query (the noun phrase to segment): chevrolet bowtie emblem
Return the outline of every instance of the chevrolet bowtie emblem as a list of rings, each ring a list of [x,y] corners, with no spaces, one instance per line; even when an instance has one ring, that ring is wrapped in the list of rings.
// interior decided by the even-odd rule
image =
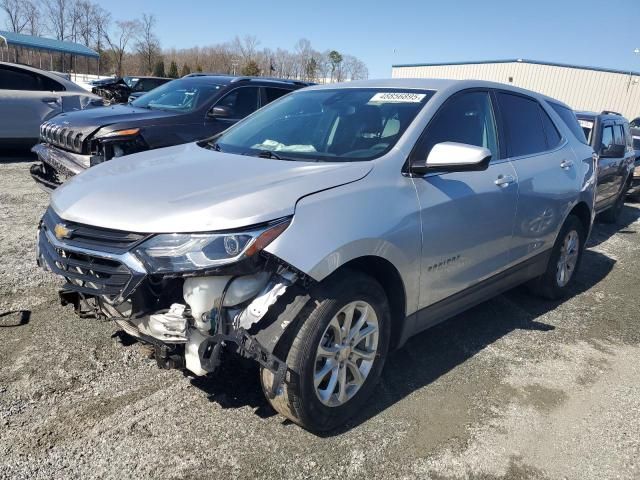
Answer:
[[[71,237],[73,230],[68,228],[63,224],[58,223],[54,228],[54,231],[55,237],[59,240],[67,239]]]

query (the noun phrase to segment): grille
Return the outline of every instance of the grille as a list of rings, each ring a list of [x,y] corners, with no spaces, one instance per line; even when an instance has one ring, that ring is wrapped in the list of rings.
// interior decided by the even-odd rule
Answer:
[[[100,296],[118,304],[128,296],[144,277],[144,272],[131,270],[125,262],[129,262],[126,252],[146,237],[145,235],[91,227],[61,220],[50,208],[44,216],[40,229],[38,245],[39,255],[46,265],[52,272],[65,278],[67,282],[66,288],[88,295]],[[55,228],[56,224],[62,224],[71,231],[71,238],[60,241],[55,240]],[[82,249],[96,250],[95,254]]]
[[[54,246],[48,239],[45,228],[40,233],[39,245],[40,253],[44,258],[49,269],[55,273],[65,278],[70,289],[84,294],[104,296],[114,300],[122,294],[132,278],[132,274],[126,266],[115,260],[101,258]]]
[[[75,132],[71,129],[62,127],[45,121],[40,128],[40,137],[41,141],[52,144],[66,150],[72,151],[78,153],[82,153],[83,139],[83,134]]]
[[[52,232],[57,224],[62,224],[72,231],[70,239],[65,239],[65,243],[72,247],[78,247],[101,251],[101,252],[118,254],[125,253],[145,239],[148,235],[89,226],[63,220],[50,208],[46,213],[43,219],[44,226]]]

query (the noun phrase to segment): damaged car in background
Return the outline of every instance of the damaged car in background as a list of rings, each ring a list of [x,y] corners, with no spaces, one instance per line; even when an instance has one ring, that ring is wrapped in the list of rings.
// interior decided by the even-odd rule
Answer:
[[[140,95],[150,91],[172,80],[171,78],[142,76],[133,77],[132,76],[127,76],[119,78],[105,79],[95,82],[91,90],[93,94],[98,95],[103,98],[108,105],[115,104],[127,103],[132,94]]]
[[[72,304],[79,315],[111,318],[124,332],[153,347],[160,367],[184,369],[194,376],[206,375],[240,355],[258,361],[263,392],[278,412],[311,431],[334,429],[359,412],[373,392],[390,349],[400,347],[411,336],[509,288],[528,281],[534,291],[548,298],[559,298],[571,289],[593,220],[595,177],[593,150],[576,137],[577,120],[566,105],[556,104],[571,115],[560,117],[543,96],[515,88],[477,81],[397,79],[311,87],[283,97],[219,134],[204,141],[149,151],[103,163],[72,178],[56,191],[38,229],[38,263],[67,281],[59,294],[63,304]]]
[[[129,105],[115,105],[76,114],[63,114],[40,125],[40,142],[31,150],[38,155],[38,162],[33,164],[30,171],[32,177],[40,187],[49,192],[61,185],[66,179],[100,163],[142,151],[176,145],[203,139],[218,133],[275,99],[309,84],[292,80],[232,76],[197,73],[169,82],[134,100]]]

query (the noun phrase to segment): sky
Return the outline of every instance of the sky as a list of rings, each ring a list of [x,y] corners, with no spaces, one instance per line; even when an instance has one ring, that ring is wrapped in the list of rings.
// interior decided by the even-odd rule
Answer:
[[[292,49],[299,38],[308,38],[316,50],[333,49],[357,56],[367,64],[370,78],[391,77],[391,64],[448,62],[518,58],[636,71],[640,71],[640,54],[634,54],[634,48],[640,48],[640,0],[396,0],[389,2],[354,0],[291,1],[287,0],[184,1],[150,0],[97,0],[103,7],[112,13],[114,21],[140,17],[143,12],[156,14],[157,33],[164,48],[185,48],[229,41],[235,36],[254,35],[261,41],[260,47]]]

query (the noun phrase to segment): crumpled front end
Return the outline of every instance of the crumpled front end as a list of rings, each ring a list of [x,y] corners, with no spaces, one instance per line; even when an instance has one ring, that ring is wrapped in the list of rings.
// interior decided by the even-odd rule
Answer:
[[[202,245],[201,236],[194,236],[195,240],[185,241],[178,236],[154,235],[118,231],[78,224],[60,219],[51,208],[42,219],[38,232],[38,264],[66,280],[60,294],[62,304],[72,304],[79,316],[111,318],[123,330],[140,341],[153,346],[158,364],[164,368],[185,368],[195,375],[205,375],[214,371],[220,364],[224,351],[231,351],[254,360],[275,375],[270,395],[276,395],[286,373],[286,364],[272,353],[285,327],[278,324],[262,325],[266,315],[288,288],[297,283],[308,281],[303,274],[263,250],[266,241],[288,225],[286,218],[242,234],[213,236],[212,246],[201,249],[209,256],[203,259],[199,252],[183,254],[198,240]],[[230,262],[213,260],[217,242],[233,255]],[[211,265],[196,270],[190,269],[189,262]],[[166,255],[169,250],[176,254],[168,262]],[[244,242],[245,237],[250,238],[243,247],[232,242]]]

